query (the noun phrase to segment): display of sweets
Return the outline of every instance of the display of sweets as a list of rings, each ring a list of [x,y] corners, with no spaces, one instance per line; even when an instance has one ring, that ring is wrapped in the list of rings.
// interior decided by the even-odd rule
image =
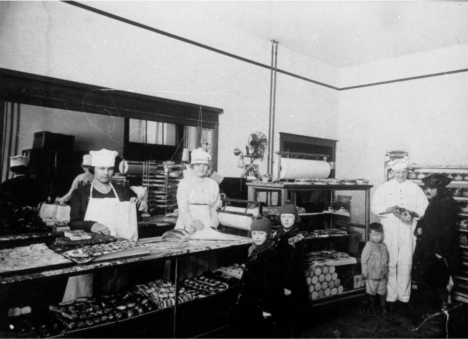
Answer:
[[[144,296],[151,299],[158,307],[160,309],[171,307],[175,305],[175,286],[171,282],[158,279],[160,280],[153,281],[143,284],[139,284],[135,286],[133,290],[136,294]],[[192,291],[188,291],[183,287],[179,289],[178,298],[178,303],[183,303],[194,299],[198,297],[198,293]]]
[[[229,277],[233,277],[237,279],[241,279],[243,272],[245,268],[245,264],[240,264],[242,265],[237,264],[233,264],[233,265],[221,267],[216,271],[214,272],[221,272],[223,276],[224,275],[225,275]]]
[[[219,278],[211,278],[207,276],[200,276],[194,277],[190,279],[186,279],[182,281],[183,285],[189,289],[196,290],[198,293],[198,297],[203,297],[216,294],[225,290],[230,287],[229,283],[225,281],[221,281],[222,278],[218,277]]]
[[[111,295],[103,295],[101,299],[89,298],[78,298],[74,300],[60,303],[57,305],[50,305],[49,309],[52,313],[54,318],[61,326],[62,330],[67,332],[94,326],[101,324],[112,323],[122,319],[134,317],[157,309],[157,306],[150,299],[130,292]]]
[[[309,300],[315,300],[334,295],[343,293],[344,289],[340,279],[338,277],[335,266],[331,265],[312,265],[309,269],[305,271],[305,274],[309,292]]]

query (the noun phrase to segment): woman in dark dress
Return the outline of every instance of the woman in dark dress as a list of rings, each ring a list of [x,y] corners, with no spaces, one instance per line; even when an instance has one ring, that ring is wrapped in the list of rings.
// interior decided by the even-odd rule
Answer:
[[[457,225],[459,208],[458,204],[453,198],[451,192],[445,187],[453,180],[441,174],[433,174],[421,180],[425,183],[424,191],[429,200],[429,204],[426,210],[424,218],[419,222],[415,232],[420,238],[415,253],[415,262],[420,264],[422,270],[420,279],[418,283],[427,288],[431,289],[436,296],[438,301],[442,301],[443,305],[447,304],[451,288],[450,285],[453,285],[452,277],[457,271],[461,261],[460,257],[458,241]]]

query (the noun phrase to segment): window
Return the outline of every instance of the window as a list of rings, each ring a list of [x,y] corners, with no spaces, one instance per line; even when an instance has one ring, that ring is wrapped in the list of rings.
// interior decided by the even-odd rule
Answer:
[[[129,119],[129,142],[150,144],[155,145],[159,145],[176,146],[177,142],[177,129],[175,124],[157,122],[155,121],[140,120],[134,119]]]
[[[200,127],[186,126],[186,131],[185,129],[186,136],[185,140],[184,147],[189,149],[190,151],[196,148],[201,147],[208,153],[213,154],[213,141],[214,134],[212,129],[208,129],[204,128],[201,129],[201,135],[200,132]]]
[[[88,113],[87,118],[92,114],[116,117],[124,119],[124,133],[120,138],[112,135],[116,130],[105,130],[110,126],[106,126],[94,134],[97,143],[102,144],[100,137],[111,143],[113,148],[120,147],[119,155],[128,160],[142,161],[149,160],[177,160],[181,159],[183,148],[189,148],[184,145],[187,127],[191,126],[195,128],[190,134],[195,136],[195,141],[190,143],[190,149],[202,146],[213,155],[213,170],[216,170],[217,164],[219,121],[219,114],[223,113],[222,109],[140,94],[48,77],[0,68],[0,101],[5,101],[28,105],[58,109],[79,114]],[[82,150],[84,143],[88,144],[88,137],[74,142],[78,150]],[[3,129],[0,127],[0,150],[4,147],[4,140]],[[0,104],[0,118],[4,114],[1,109],[4,105]],[[87,93],[86,98],[84,103],[83,93]]]

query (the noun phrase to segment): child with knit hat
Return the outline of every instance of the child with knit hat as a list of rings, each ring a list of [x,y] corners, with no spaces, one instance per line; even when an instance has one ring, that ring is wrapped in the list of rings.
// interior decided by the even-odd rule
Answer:
[[[248,249],[248,257],[240,285],[238,297],[235,307],[234,322],[233,326],[236,333],[236,337],[275,337],[278,335],[273,332],[274,320],[276,317],[278,302],[281,294],[278,259],[271,236],[271,224],[268,218],[259,215],[253,218],[251,225],[252,246]]]
[[[286,201],[286,203],[280,207],[278,217],[282,227],[275,235],[274,240],[277,253],[280,265],[280,271],[282,287],[283,291],[280,304],[281,314],[281,326],[286,336],[296,336],[303,308],[308,300],[308,293],[303,264],[303,254],[305,242],[303,241],[304,237],[300,232],[298,225],[299,219],[297,208],[291,201]]]

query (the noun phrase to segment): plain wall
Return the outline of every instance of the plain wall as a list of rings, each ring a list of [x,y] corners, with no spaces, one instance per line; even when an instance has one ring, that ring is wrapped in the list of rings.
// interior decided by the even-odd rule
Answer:
[[[468,71],[424,78],[409,78],[424,75],[468,69],[468,49],[466,44],[458,47],[417,54],[400,58],[340,70],[340,81],[347,86],[355,86],[369,83],[402,79],[410,80],[339,91],[339,114],[338,125],[339,145],[337,157],[337,176],[351,178],[367,178],[374,187],[371,192],[375,192],[375,188],[385,181],[384,172],[384,159],[386,150],[404,150],[409,152],[410,162],[428,165],[463,165],[468,169],[468,153],[465,148],[468,143],[468,97],[466,89],[468,85]],[[354,200],[362,205],[362,196]],[[357,218],[362,220],[362,215]]]

